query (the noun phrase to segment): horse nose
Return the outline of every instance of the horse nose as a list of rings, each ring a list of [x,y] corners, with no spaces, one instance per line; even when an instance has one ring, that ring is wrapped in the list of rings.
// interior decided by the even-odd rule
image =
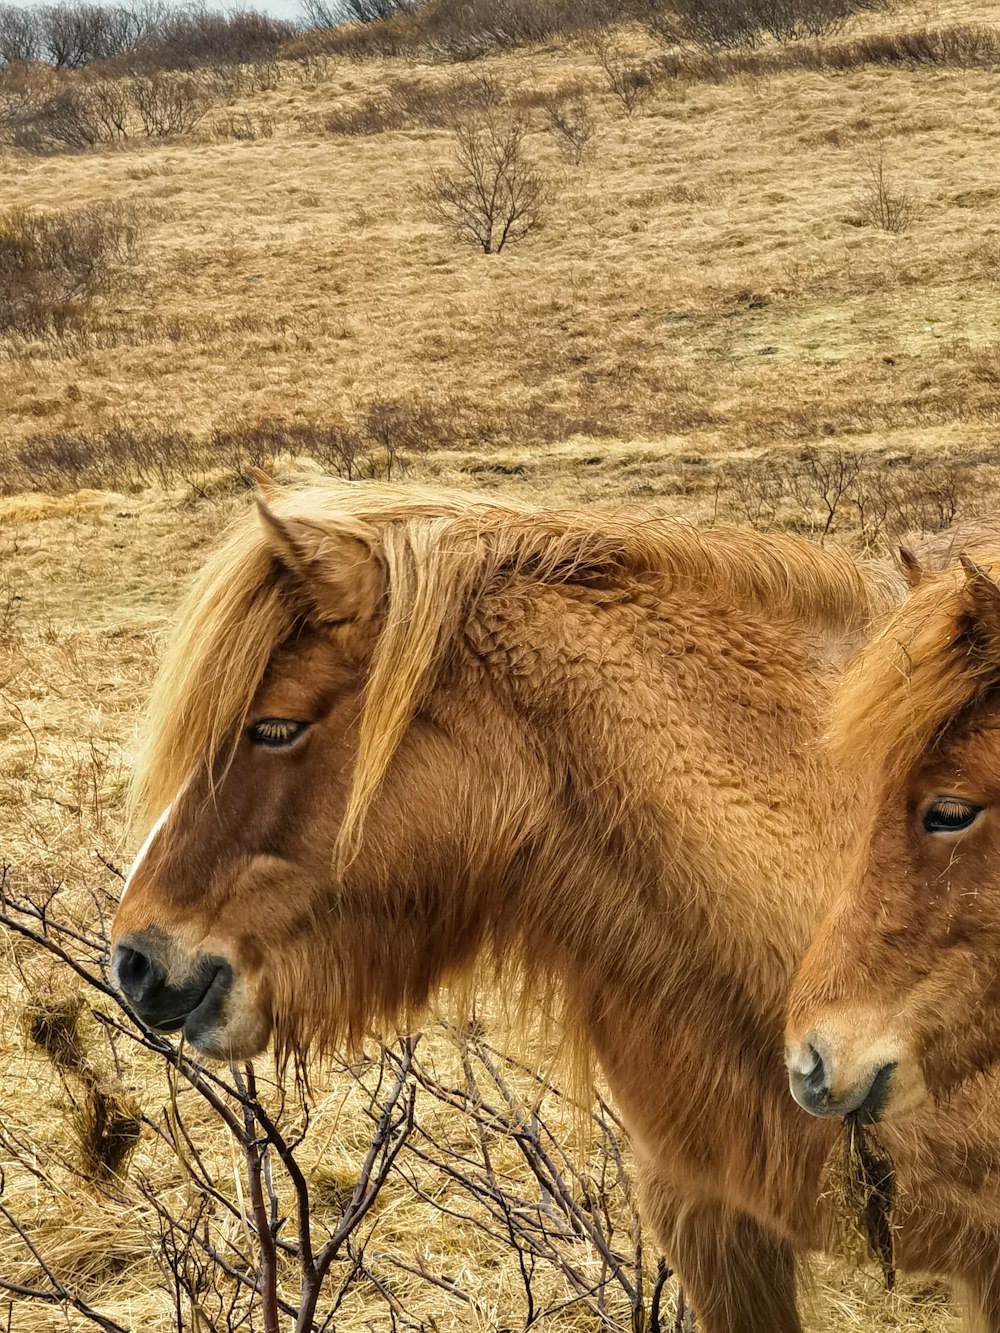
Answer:
[[[112,973],[119,988],[132,1007],[141,1012],[165,985],[166,969],[142,949],[120,944],[115,948],[112,961]]]
[[[798,1104],[811,1114],[822,1117],[841,1117],[855,1113],[866,1123],[873,1123],[879,1119],[888,1098],[895,1062],[883,1064],[846,1087],[838,1087],[836,1061],[829,1045],[816,1033],[807,1034],[798,1049],[790,1048],[786,1053],[790,1091]]]
[[[790,1090],[796,1102],[806,1110],[815,1115],[826,1115],[830,1088],[826,1064],[820,1051],[811,1037],[807,1037],[798,1051],[788,1053],[787,1058]]]
[[[187,955],[164,932],[150,928],[124,937],[114,949],[112,957],[112,977],[133,1011],[145,1024],[162,1032],[172,1032],[183,1028],[189,1036],[218,1024],[234,976],[232,966],[222,957],[207,954]]]

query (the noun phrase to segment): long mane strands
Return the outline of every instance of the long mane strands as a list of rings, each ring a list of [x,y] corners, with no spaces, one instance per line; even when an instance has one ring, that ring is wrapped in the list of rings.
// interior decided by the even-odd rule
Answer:
[[[830,743],[847,764],[857,759],[874,760],[886,781],[901,782],[951,722],[980,697],[994,677],[986,672],[969,636],[964,571],[952,569],[925,578],[899,610],[890,615],[848,667],[832,704]]]
[[[367,685],[355,779],[340,837],[340,857],[348,859],[356,848],[364,816],[447,644],[455,639],[470,603],[497,578],[524,575],[547,583],[629,575],[659,577],[670,587],[725,602],[753,605],[770,615],[810,618],[818,626],[857,630],[899,597],[898,584],[837,552],[822,550],[797,537],[731,529],[698,530],[663,518],[624,516],[599,510],[534,511],[513,502],[418,488],[330,482],[284,492],[270,502],[279,515],[335,522],[338,516],[364,522],[376,530],[388,575],[388,598]],[[131,794],[136,819],[149,821],[171,802],[197,764],[211,761],[244,720],[272,654],[292,634],[305,609],[272,555],[255,513],[243,516],[227,541],[211,557],[187,596],[151,696]]]
[[[270,553],[257,528],[244,524],[217,550],[195,580],[180,611],[179,620],[169,642],[146,710],[130,794],[131,815],[137,824],[147,824],[174,800],[198,763],[211,763],[235,728],[245,721],[254,693],[277,646],[291,634],[297,614],[283,588]]]

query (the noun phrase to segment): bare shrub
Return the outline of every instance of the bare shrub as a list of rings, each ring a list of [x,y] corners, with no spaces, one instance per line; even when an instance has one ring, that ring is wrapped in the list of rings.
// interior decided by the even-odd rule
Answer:
[[[779,41],[824,35],[841,27],[854,15],[884,8],[884,0],[674,0],[681,38],[710,49],[732,49],[758,46],[767,36]]]
[[[234,10],[222,13],[192,7],[167,12],[166,17],[132,50],[135,60],[149,69],[179,70],[232,65],[249,65],[273,61],[282,45],[295,35],[295,24],[250,10]]]
[[[13,139],[15,146],[34,153],[82,151],[119,137],[115,131],[109,129],[98,102],[89,88],[72,86],[61,89],[36,106],[28,105],[14,122]]]
[[[8,3],[0,6],[0,61],[5,65],[38,61],[42,55],[41,33],[36,11]]]
[[[82,84],[74,81],[40,102],[26,101],[12,115],[13,141],[19,148],[38,154],[89,150],[102,145],[120,143],[134,134],[157,138],[192,132],[206,115],[211,103],[209,85],[194,75],[158,74],[145,77],[92,81]]]
[[[215,133],[224,138],[247,142],[272,138],[274,129],[274,118],[265,113],[245,113],[231,113],[214,124]]]
[[[719,83],[743,76],[762,79],[800,70],[823,71],[847,71],[871,66],[893,68],[919,68],[926,65],[960,69],[993,68],[1000,63],[1000,31],[980,25],[959,25],[942,29],[914,29],[871,34],[844,41],[819,44],[811,43],[764,49],[725,49],[719,46],[700,50],[682,48],[664,53],[651,62],[650,71],[654,78]]]
[[[596,125],[587,100],[582,95],[566,100],[552,98],[544,104],[544,111],[547,131],[555,143],[564,161],[579,166],[590,150],[596,131]]]
[[[132,491],[156,484],[166,488],[181,482],[197,488],[200,474],[219,468],[235,483],[248,483],[252,468],[274,469],[281,461],[297,457],[312,458],[332,474],[348,479],[392,479],[405,471],[411,458],[430,449],[453,445],[456,434],[447,405],[439,411],[422,402],[374,398],[343,418],[327,422],[291,422],[281,418],[233,419],[218,423],[204,438],[183,430],[143,429],[120,423],[102,432],[37,434],[0,455],[0,495],[35,489],[55,494],[86,487]]]
[[[574,34],[580,34],[629,19],[636,7],[632,0],[426,0],[418,4],[400,6],[396,15],[370,22],[346,23],[301,35],[282,50],[291,58],[322,53],[355,59],[420,54],[457,61],[469,61],[494,53]],[[332,0],[321,0],[329,14]]]
[[[592,43],[592,49],[604,74],[607,85],[621,105],[627,117],[631,118],[648,98],[654,88],[654,82],[647,62],[628,48],[617,35],[600,34]]]
[[[164,137],[188,133],[195,129],[208,111],[210,100],[203,85],[196,78],[154,73],[151,77],[132,80],[129,87],[131,99],[138,121],[147,137]]]
[[[102,858],[117,882],[88,890],[87,910],[71,909],[64,889],[38,885],[9,864],[0,870],[0,922],[12,941],[11,962],[32,995],[23,1018],[40,1070],[53,1069],[77,1147],[72,1156],[20,1113],[0,1115],[5,1191],[0,1204],[1,1290],[18,1302],[26,1327],[32,1305],[57,1308],[109,1333],[128,1332],[101,1304],[109,1285],[60,1262],[47,1217],[77,1200],[92,1210],[112,1203],[131,1207],[152,1289],[169,1301],[177,1328],[313,1332],[352,1324],[345,1301],[358,1284],[383,1308],[385,1328],[427,1328],[411,1304],[422,1289],[431,1292],[448,1325],[483,1309],[469,1268],[442,1272],[422,1248],[369,1225],[384,1189],[433,1210],[443,1226],[468,1225],[494,1242],[490,1260],[509,1269],[494,1324],[507,1330],[581,1319],[595,1330],[666,1328],[667,1267],[647,1250],[626,1161],[624,1128],[611,1107],[599,1099],[590,1110],[591,1146],[572,1154],[551,1126],[566,1100],[559,1088],[492,1045],[481,1022],[448,1025],[387,1044],[371,1044],[337,1072],[358,1109],[356,1160],[336,1174],[315,1160],[329,1129],[318,1130],[309,1088],[268,1079],[253,1066],[208,1067],[128,1013],[110,982],[107,926],[123,875]],[[131,1159],[140,1137],[156,1147],[156,1179]],[[125,1070],[144,1073],[141,1101],[124,1086]],[[238,1160],[224,1153],[221,1177],[212,1150],[219,1141],[237,1148]],[[180,1179],[184,1190],[163,1189],[163,1158]],[[673,1327],[691,1327],[678,1292]]]
[[[459,126],[453,168],[435,172],[423,197],[431,219],[453,230],[459,237],[481,247],[485,254],[498,253],[509,243],[521,240],[542,222],[547,184],[523,151],[528,126],[522,119],[491,114],[477,120],[470,120]]]
[[[852,534],[866,551],[913,533],[934,533],[951,527],[959,518],[976,516],[977,496],[986,490],[974,466],[965,463],[896,461],[868,451],[836,447],[807,449],[797,454],[770,453],[748,461],[728,464],[720,469],[717,484],[721,505],[727,512],[763,531],[783,526],[806,531],[822,540],[836,534],[842,539]]]
[[[94,435],[57,434],[36,436],[17,446],[0,468],[0,490],[8,493],[28,489],[37,489],[56,494],[86,486],[130,490],[156,483],[167,485],[195,470],[200,459],[190,437],[178,432],[145,432],[126,426],[115,426],[103,433]]]
[[[80,306],[97,296],[109,294],[119,286],[135,261],[140,231],[136,210],[121,204],[94,204],[74,211],[43,213],[14,210],[0,217],[0,330],[37,334],[53,327],[63,327]]]
[[[914,201],[910,192],[893,184],[886,171],[884,150],[879,147],[868,153],[864,166],[862,183],[854,201],[854,205],[863,223],[896,234],[906,230],[914,218]]]

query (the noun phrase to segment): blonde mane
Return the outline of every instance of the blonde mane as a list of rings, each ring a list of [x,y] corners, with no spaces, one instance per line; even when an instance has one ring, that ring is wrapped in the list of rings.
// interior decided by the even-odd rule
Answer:
[[[854,634],[899,598],[899,582],[891,574],[795,537],[724,528],[701,531],[663,518],[597,510],[543,511],[451,492],[334,482],[285,492],[269,502],[277,515],[364,526],[373,533],[387,572],[388,588],[378,641],[369,674],[353,788],[341,833],[341,853],[355,848],[365,812],[449,642],[453,642],[478,594],[503,576],[523,575],[548,583],[652,576],[665,586],[735,606],[749,606],[777,619],[806,619],[819,629]],[[146,714],[131,796],[135,820],[146,825],[173,801],[198,764],[211,763],[243,725],[271,657],[309,617],[303,598],[277,559],[255,512],[242,516],[192,584],[156,680]]]
[[[902,606],[888,615],[882,625],[848,667],[832,702],[830,741],[836,752],[848,764],[863,759],[868,764],[874,763],[887,782],[901,782],[925,753],[965,709],[974,704],[995,681],[995,668],[978,654],[969,632],[965,570],[958,566],[925,577]],[[976,552],[987,567],[1000,565],[1000,554],[995,547],[991,558],[989,551]]]

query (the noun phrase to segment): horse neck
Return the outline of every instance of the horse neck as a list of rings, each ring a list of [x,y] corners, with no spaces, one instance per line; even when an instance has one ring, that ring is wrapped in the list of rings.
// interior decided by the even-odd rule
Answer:
[[[500,652],[504,683],[543,745],[553,796],[535,844],[533,888],[519,898],[515,929],[530,968],[556,968],[590,1015],[620,1004],[640,1015],[645,1025],[670,1027],[684,992],[714,993],[738,1027],[737,1010],[778,1025],[792,972],[830,900],[838,848],[828,840],[828,826],[846,833],[853,821],[849,802],[815,743],[825,686],[813,628],[768,622],[762,615],[656,595],[645,586],[623,595],[536,587],[493,616],[493,652]],[[495,624],[516,625],[519,646],[498,643]]]

